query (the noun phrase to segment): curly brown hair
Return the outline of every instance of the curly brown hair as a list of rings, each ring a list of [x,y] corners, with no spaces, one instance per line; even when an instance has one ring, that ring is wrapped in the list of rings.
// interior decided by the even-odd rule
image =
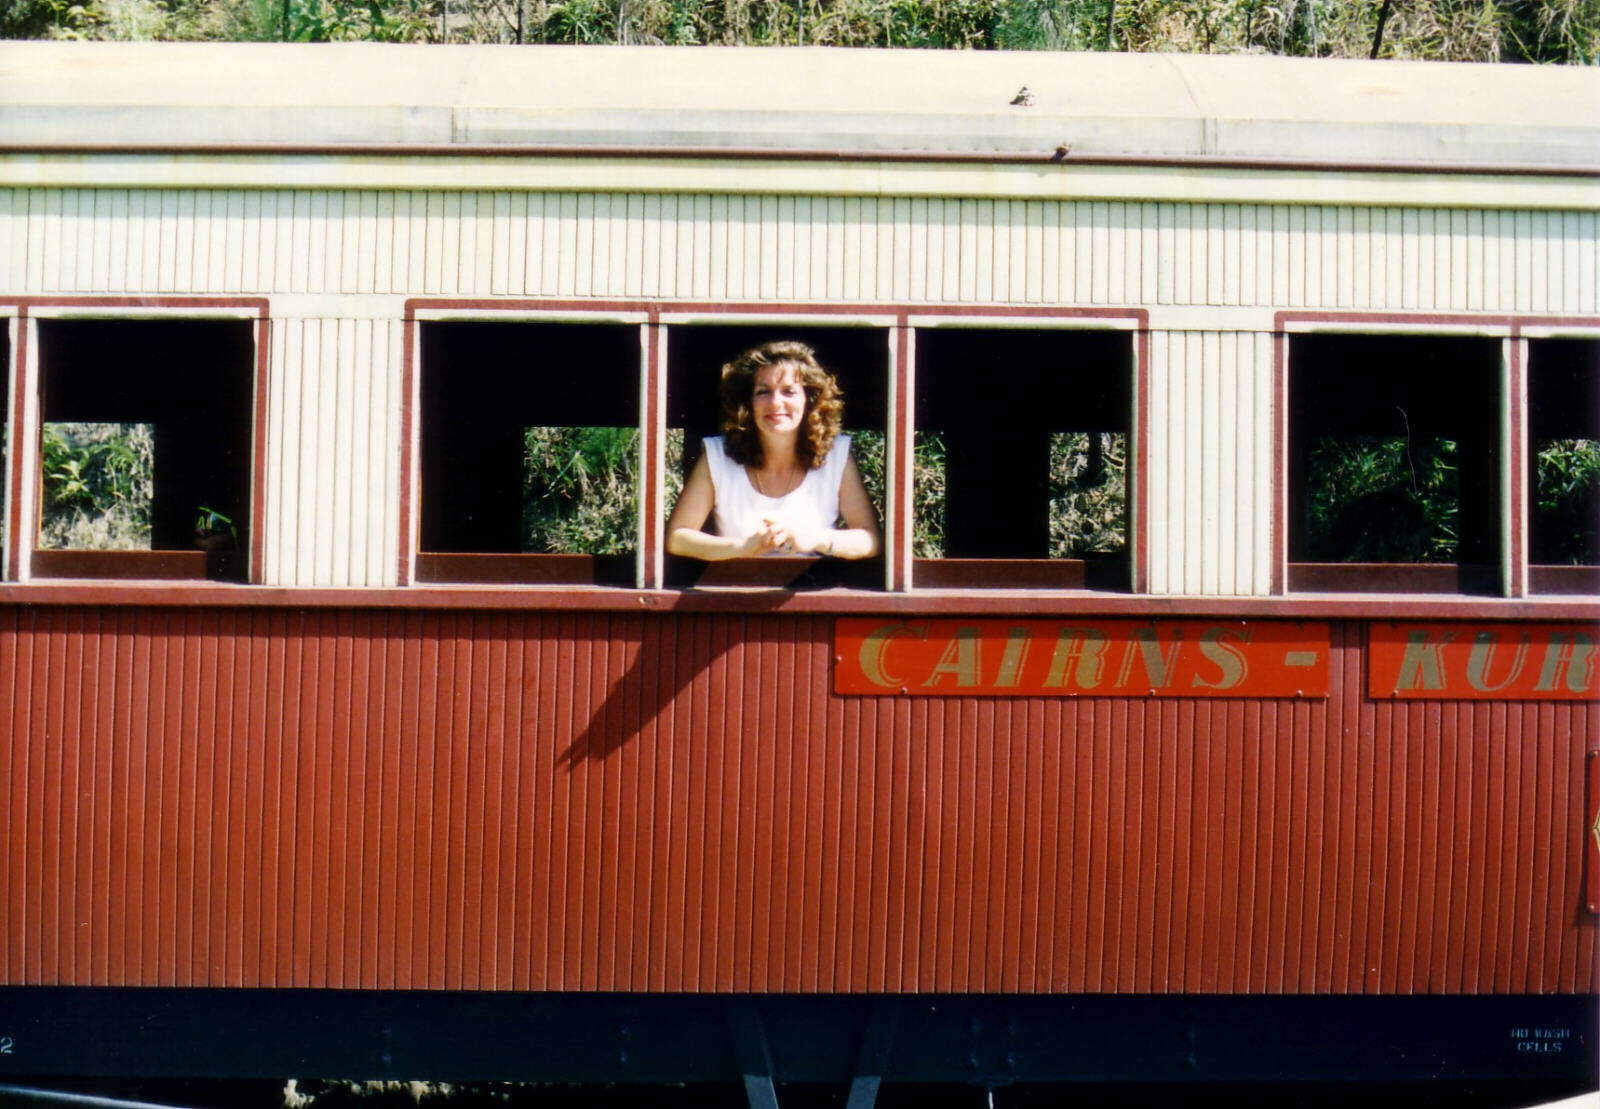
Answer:
[[[820,366],[811,347],[797,341],[783,340],[766,343],[746,351],[723,366],[718,391],[721,405],[720,420],[726,452],[732,460],[744,466],[761,467],[765,456],[751,409],[756,371],[768,366],[793,369],[807,396],[806,412],[795,449],[800,463],[808,469],[820,468],[842,426],[843,396],[834,377]]]

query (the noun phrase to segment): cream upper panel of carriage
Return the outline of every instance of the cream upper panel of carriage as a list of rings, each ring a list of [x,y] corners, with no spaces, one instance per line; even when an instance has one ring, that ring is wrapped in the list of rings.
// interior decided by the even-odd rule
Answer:
[[[5,294],[313,294],[318,296],[625,297],[695,300],[1180,305],[1573,313],[1597,311],[1596,212],[1085,201],[518,192],[66,189],[0,189],[0,276]],[[398,306],[355,306],[321,303],[306,315],[388,314]]]

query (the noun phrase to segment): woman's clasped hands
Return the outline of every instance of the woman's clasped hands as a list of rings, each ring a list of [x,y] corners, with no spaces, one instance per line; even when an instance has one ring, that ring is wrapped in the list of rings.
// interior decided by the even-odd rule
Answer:
[[[829,554],[832,546],[832,529],[809,528],[798,522],[792,522],[776,516],[763,517],[762,527],[746,537],[740,553],[744,556],[755,556],[773,553],[784,554]]]

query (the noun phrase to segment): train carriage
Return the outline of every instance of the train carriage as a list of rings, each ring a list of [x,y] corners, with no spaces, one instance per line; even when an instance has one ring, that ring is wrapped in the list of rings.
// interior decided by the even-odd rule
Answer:
[[[870,1105],[878,1082],[1512,1081],[1547,1090],[1596,1087],[1596,915],[1600,910],[1600,187],[1599,83],[1584,69],[1208,57],[723,49],[13,44],[0,60],[0,375],[5,397],[0,644],[0,1075],[334,1075],[642,1082],[744,1080],[756,1105],[786,1081],[851,1083],[851,1107]],[[714,425],[720,363],[762,338],[801,338],[837,373],[885,529],[883,554],[861,564],[773,557],[703,567],[666,555],[663,528],[683,472]],[[145,518],[132,542],[60,509],[85,465],[116,466],[122,437],[146,442]],[[591,477],[611,524],[545,515],[529,466],[598,444],[621,477]]]

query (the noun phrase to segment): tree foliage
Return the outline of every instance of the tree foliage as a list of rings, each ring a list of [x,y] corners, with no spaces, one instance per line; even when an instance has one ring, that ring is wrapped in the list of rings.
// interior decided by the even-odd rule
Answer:
[[[43,493],[40,545],[48,549],[150,549],[154,456],[153,426],[146,424],[46,423],[42,435]]]
[[[1535,496],[1533,509],[1532,562],[1545,564],[1600,564],[1600,467],[1600,440],[1570,439],[1540,443],[1535,459]]]
[[[1318,438],[1311,446],[1308,457],[1307,558],[1319,562],[1451,562],[1457,560],[1460,496],[1457,443],[1443,438],[1350,436]]]
[[[1600,57],[1600,0],[0,0],[0,37],[144,40],[331,41],[812,45],[976,49],[1114,50],[1249,53],[1329,57],[1368,57],[1381,33],[1381,57],[1423,59],[1594,64]]]

